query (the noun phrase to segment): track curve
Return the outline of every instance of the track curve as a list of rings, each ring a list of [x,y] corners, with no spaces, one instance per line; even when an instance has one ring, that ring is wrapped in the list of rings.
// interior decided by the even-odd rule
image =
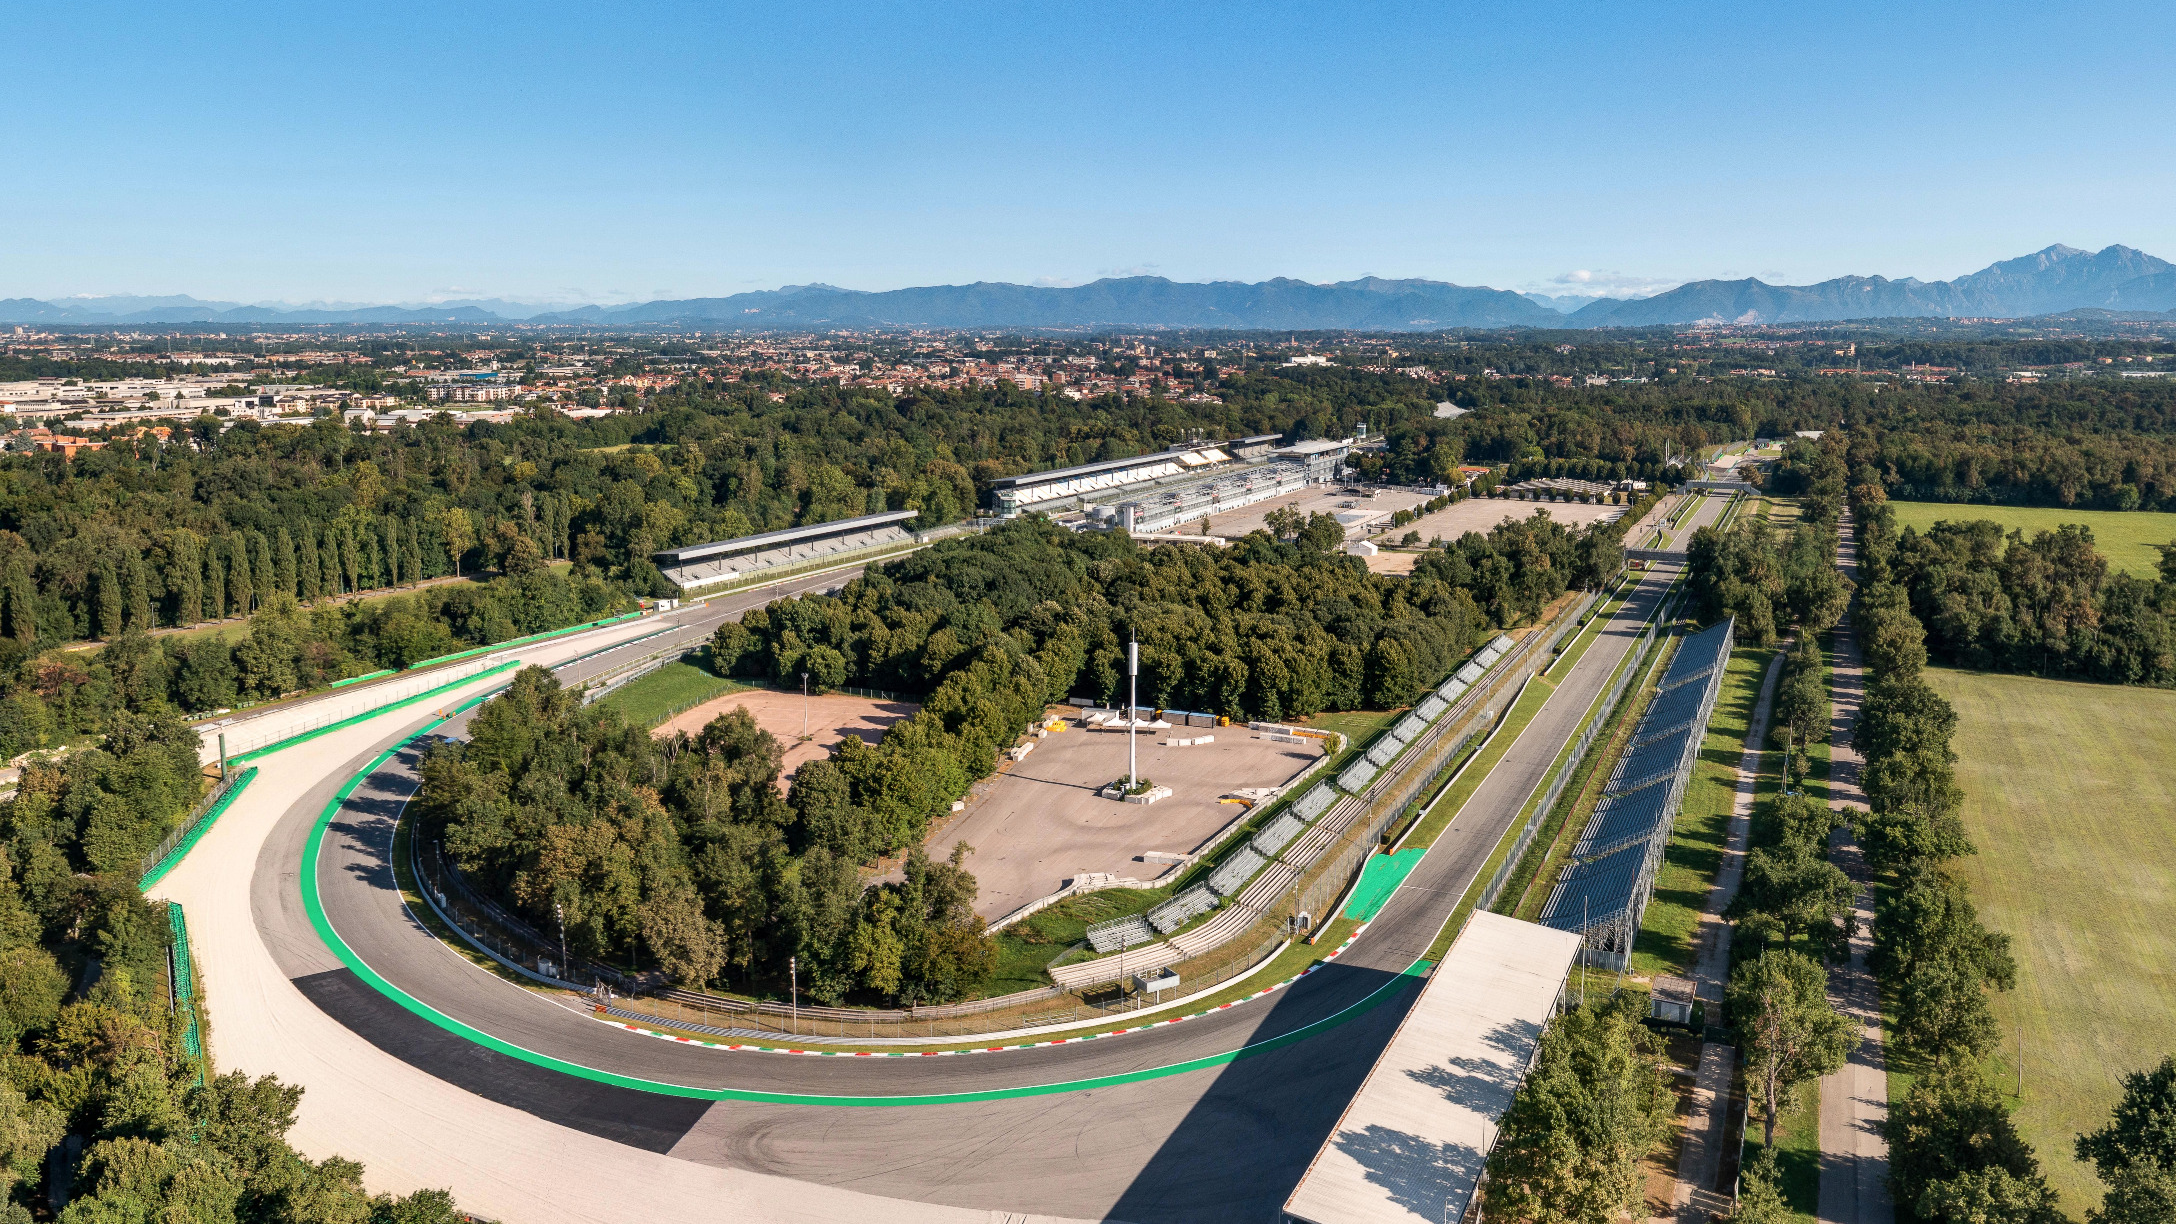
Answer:
[[[448,1184],[470,1209],[522,1219],[619,1219],[656,1210],[762,1219],[827,1219],[874,1210],[891,1219],[1026,1219],[1029,1207],[1068,1217],[1149,1221],[1265,1217],[1280,1203],[1393,1032],[1413,994],[1406,978],[1518,810],[1480,792],[1343,958],[1253,1004],[1122,1038],[1014,1051],[986,1058],[804,1059],[681,1046],[608,1026],[482,971],[442,945],[406,911],[389,863],[395,820],[415,781],[410,736],[438,719],[437,709],[402,710],[264,759],[259,780],[158,891],[186,904],[200,948],[221,1066],[277,1073],[308,1088],[295,1140],[309,1152],[360,1157],[385,1189]],[[1668,579],[1657,572],[1570,673],[1483,786],[1523,798],[1608,676]],[[650,618],[520,650],[521,659],[553,666],[658,628]],[[788,590],[773,589],[678,616],[688,637]],[[300,873],[307,860],[322,911],[313,919]],[[447,706],[495,687],[496,677],[448,693]],[[353,954],[347,963],[320,936],[320,919]]]

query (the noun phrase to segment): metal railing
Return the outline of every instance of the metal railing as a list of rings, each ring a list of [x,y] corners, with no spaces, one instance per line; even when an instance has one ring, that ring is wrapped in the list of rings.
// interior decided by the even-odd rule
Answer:
[[[1551,778],[1539,802],[1535,804],[1509,854],[1503,860],[1476,904],[1477,910],[1491,910],[1561,796],[1564,789],[1582,765],[1587,753],[1631,685],[1632,677],[1651,667],[1660,654],[1647,658],[1659,636],[1668,609],[1660,604],[1607,692],[1589,708],[1591,712],[1587,725]],[[1663,604],[1674,603],[1665,591]]]
[[[255,766],[244,769],[232,771],[198,802],[179,825],[161,841],[158,847],[144,856],[140,862],[137,875],[140,880],[160,864],[225,799],[246,783],[248,776],[256,772]]]

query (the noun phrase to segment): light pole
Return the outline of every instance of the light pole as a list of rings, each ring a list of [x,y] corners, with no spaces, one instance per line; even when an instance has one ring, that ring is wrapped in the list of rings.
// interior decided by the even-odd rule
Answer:
[[[797,1036],[797,956],[789,956],[790,1008],[791,1032]]]
[[[804,670],[801,675],[804,699],[804,729],[802,737],[803,742],[809,738],[808,721],[808,701],[809,691],[808,687],[809,673]]]
[[[1138,718],[1137,684],[1138,668],[1138,643],[1135,639],[1129,641],[1128,660],[1129,692],[1129,703],[1127,713],[1128,741],[1128,784],[1126,788],[1129,792],[1138,785],[1135,731]]]

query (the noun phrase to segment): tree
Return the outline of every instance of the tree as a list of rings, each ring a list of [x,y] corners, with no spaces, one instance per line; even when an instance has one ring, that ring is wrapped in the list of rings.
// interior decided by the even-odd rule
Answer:
[[[1915,1081],[1905,1100],[1895,1103],[1882,1127],[1890,1145],[1890,1185],[1896,1204],[1935,1224],[2060,1224],[2053,1191],[2046,1186],[2033,1151],[2018,1134],[2001,1096],[1968,1060],[1945,1059]]]
[[[1526,1221],[1530,1224],[1612,1224],[1623,1210],[1637,1202],[1644,1182],[1639,1162],[1665,1136],[1674,1101],[1663,1084],[1654,1038],[1640,1024],[1640,1008],[1628,994],[1561,1014],[1543,1032],[1533,1065],[1503,1117],[1496,1144],[1489,1157],[1484,1210],[1489,1218]]]
[[[36,617],[36,592],[29,565],[22,552],[18,550],[11,553],[7,560],[5,580],[7,635],[25,648],[34,644],[38,636]]]
[[[299,578],[295,543],[287,527],[282,525],[277,530],[272,553],[275,589],[291,598],[297,596],[299,591],[298,582]]]
[[[1345,530],[1332,514],[1324,512],[1316,512],[1308,517],[1306,525],[1299,534],[1299,542],[1306,549],[1320,553],[1334,552],[1342,547],[1345,539]]]
[[[2102,1178],[2107,1188],[2101,1208],[2087,1211],[2087,1224],[2163,1224],[2176,1219],[2176,1172],[2164,1167],[2144,1164],[2125,1165]]]
[[[2136,1165],[2149,1165],[2165,1171],[2176,1171],[2176,1056],[2168,1056],[2151,1071],[2125,1073],[2121,1078],[2123,1093],[2107,1125],[2092,1133],[2077,1137],[2076,1158],[2093,1164],[2105,1182],[2122,1169]]]
[[[1731,1224],[1789,1224],[1796,1216],[1783,1197],[1780,1188],[1780,1172],[1773,1147],[1763,1147],[1756,1155],[1752,1163],[1741,1171],[1737,1200],[1728,1219]]]
[[[1725,1002],[1743,1042],[1747,1077],[1762,1105],[1764,1146],[1773,1147],[1775,1126],[1794,1101],[1801,1086],[1841,1067],[1858,1040],[1848,1020],[1827,1001],[1827,974],[1816,961],[1790,950],[1773,950],[1741,963],[1732,971]]]

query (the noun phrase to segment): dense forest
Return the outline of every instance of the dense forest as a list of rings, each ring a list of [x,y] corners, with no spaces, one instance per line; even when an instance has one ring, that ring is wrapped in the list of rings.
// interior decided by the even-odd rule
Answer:
[[[360,1165],[337,1157],[312,1162],[285,1144],[302,1091],[266,1077],[253,1081],[238,1072],[212,1076],[184,1039],[189,1008],[171,1005],[168,952],[173,935],[165,905],[144,900],[136,887],[141,858],[192,807],[201,786],[196,732],[156,703],[144,713],[116,713],[101,746],[73,754],[62,765],[31,765],[0,814],[0,1224],[28,1224],[59,1201],[69,1223],[166,1220],[356,1224],[453,1224],[462,1218],[445,1193],[427,1190],[400,1201],[363,1192]]]
[[[851,998],[906,1003],[947,1001],[975,992],[994,969],[994,948],[972,906],[976,884],[954,861],[933,861],[914,845],[899,882],[865,890],[857,864],[866,847],[856,830],[836,827],[840,796],[806,766],[789,802],[776,788],[783,748],[742,709],[720,716],[696,734],[657,740],[607,707],[584,707],[543,668],[528,668],[474,716],[468,743],[439,745],[426,756],[416,810],[424,836],[440,838],[464,874],[546,930],[563,925],[571,950],[590,959],[654,964],[685,984],[783,990],[788,957],[796,958],[805,996],[836,1005]]]

